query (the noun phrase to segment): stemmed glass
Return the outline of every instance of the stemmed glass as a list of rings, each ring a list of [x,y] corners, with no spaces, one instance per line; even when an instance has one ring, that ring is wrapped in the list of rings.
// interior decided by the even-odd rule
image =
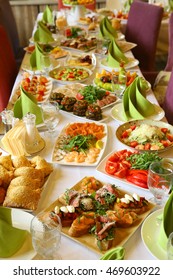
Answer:
[[[119,71],[118,76],[116,73],[112,75],[112,89],[115,95],[119,97],[120,98],[122,98],[125,88],[126,90],[126,86],[127,78],[126,73],[120,72]]]
[[[150,164],[148,172],[148,187],[150,191],[154,196],[154,197],[155,198],[150,200],[152,201],[158,205],[161,206],[164,204],[165,197],[169,192],[172,186],[173,180],[173,165],[169,160],[165,159],[162,159],[164,160],[154,162]]]
[[[49,216],[49,215],[48,211],[47,213],[43,211],[36,215],[31,221],[30,230],[32,238],[32,242],[34,250],[37,252],[37,257],[38,259],[49,260],[56,260],[61,259],[61,257],[58,252],[60,247],[61,235],[61,231],[62,227],[60,218],[57,216],[56,220],[58,221],[54,222]]]
[[[42,110],[42,114],[43,120],[45,125],[48,130],[48,136],[51,137],[55,136],[56,131],[59,121],[59,107],[57,102],[53,101],[46,101],[48,102],[44,102],[40,105]]]
[[[171,232],[168,238],[167,247],[167,254],[168,260],[173,260],[173,232]]]
[[[41,66],[42,70],[45,74],[46,75],[48,75],[50,70],[54,67],[54,63],[53,58],[51,55],[47,54],[43,54],[40,59]]]

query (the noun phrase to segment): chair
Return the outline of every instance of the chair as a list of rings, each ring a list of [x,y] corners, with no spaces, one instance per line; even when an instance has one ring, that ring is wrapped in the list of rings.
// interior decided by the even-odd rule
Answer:
[[[24,51],[22,47],[20,46],[18,33],[17,28],[17,27],[14,16],[9,0],[0,0],[0,25],[3,25],[9,37],[13,50],[14,54],[18,67],[19,67],[21,63],[25,52]]]
[[[86,8],[94,11],[96,8],[96,0],[94,0],[93,4],[91,4],[85,5]],[[58,0],[58,10],[67,8],[69,7],[64,6],[62,0]]]
[[[170,78],[168,84],[167,90],[166,91],[165,100],[164,98],[163,108],[165,112],[165,117],[166,117],[169,124],[173,125],[173,69],[172,69]]]
[[[157,42],[163,13],[163,8],[159,6],[150,4],[140,1],[134,1],[131,5],[128,16],[127,27],[126,26],[125,36],[126,40],[138,44],[132,51],[135,58],[139,60],[139,66],[144,76],[147,80],[153,84],[157,74],[155,70],[155,58]]]
[[[11,94],[12,88],[15,81],[15,79],[17,75],[17,67],[12,47],[11,46],[10,42],[5,29],[1,24],[0,26],[0,36],[1,40],[0,47],[0,112],[3,111],[6,107],[8,103],[9,98]]]

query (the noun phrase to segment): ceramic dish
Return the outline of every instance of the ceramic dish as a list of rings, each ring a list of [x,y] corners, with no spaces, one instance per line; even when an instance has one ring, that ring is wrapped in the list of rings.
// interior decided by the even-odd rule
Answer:
[[[88,68],[92,70],[96,67],[96,58],[94,54],[87,54],[86,56],[86,52],[85,54],[78,55],[74,54],[71,55],[67,58],[66,63],[69,66],[75,66]]]
[[[62,67],[55,68],[49,72],[49,76],[53,79],[62,84],[69,84],[79,82],[77,83],[81,82],[81,83],[85,81],[91,76],[92,72],[91,70],[83,67],[60,66]],[[65,75],[63,79],[62,80],[62,75],[64,75],[65,73]],[[71,74],[68,73],[71,72]],[[63,72],[64,74],[62,74]]]
[[[158,209],[160,210],[155,211],[148,216],[142,224],[141,233],[142,240],[145,246],[151,255],[156,259],[162,260],[166,260],[167,259],[167,255],[165,250],[162,247],[161,248],[157,242],[159,235],[161,224],[162,221],[159,219],[159,215],[161,215],[163,211],[163,209]]]
[[[108,133],[107,129],[107,125],[103,123],[97,123],[93,121],[91,122],[81,123],[79,122],[66,124],[68,125],[63,128],[56,141],[53,151],[52,157],[52,161],[62,165],[83,166],[96,166],[99,162],[100,161],[106,147]],[[100,139],[102,143],[102,145],[101,149],[99,149],[98,148],[96,158],[95,156],[93,160],[93,153],[91,157],[92,158],[85,153],[84,152],[80,159],[78,156],[80,154],[77,152],[76,158],[70,157],[70,152],[64,152],[66,151],[62,148],[61,139],[63,139],[65,135],[70,135],[68,131],[71,126],[75,127],[77,130],[77,134],[75,135],[84,135],[81,130],[85,131],[85,135],[91,135],[91,131],[86,134],[86,130],[87,130],[86,126],[88,126],[88,129],[92,129],[92,135],[95,135],[94,130],[95,129],[96,129],[103,132],[101,132],[102,137]],[[89,149],[88,148],[87,152],[91,152],[89,151],[96,146],[94,146]],[[68,159],[65,158],[66,154],[68,157]],[[73,127],[73,131],[75,131],[74,129]]]
[[[124,68],[127,70],[132,68],[138,65],[139,63],[139,61],[138,60],[134,58],[128,57],[129,61],[128,63],[124,65]],[[110,67],[107,62],[107,57],[103,58],[101,61],[101,65],[105,70],[110,71],[114,70],[115,71],[119,71],[119,67],[115,68],[116,67]]]
[[[145,213],[139,215],[139,219],[135,220],[137,221],[129,227],[116,227],[116,231],[114,240],[113,241],[113,246],[111,247],[123,246],[139,227],[144,220],[154,207],[153,204],[149,203],[149,206]],[[104,252],[100,250],[96,244],[95,236],[88,233],[87,233],[79,237],[74,237],[70,236],[69,231],[69,227],[62,227],[62,234],[84,246],[85,246],[89,249],[99,254],[101,254]],[[49,212],[54,210],[55,206],[57,206],[61,207],[62,205],[59,199],[56,200],[56,201],[49,206],[46,210],[46,211],[50,211]],[[85,181],[85,177],[83,179],[71,188],[69,188],[80,192],[82,191],[81,184],[84,179]],[[121,188],[119,188],[119,190],[122,196],[127,192]],[[102,184],[106,184],[105,182],[101,182]]]
[[[128,147],[141,152],[145,152],[144,148],[140,147],[138,149],[134,147],[130,146],[130,142],[128,140],[129,134],[125,137],[126,136],[122,137],[122,136],[129,128],[134,126],[139,128],[141,124],[145,124],[149,126],[145,133],[143,130],[139,136],[143,138],[146,134],[147,139],[147,143],[151,144],[151,148],[146,151],[153,152],[157,152],[159,153],[164,152],[169,149],[173,147],[173,126],[169,124],[164,122],[145,119],[143,120],[137,120],[126,122],[118,127],[116,131],[116,136],[119,141],[127,147]],[[168,130],[169,134],[164,133],[163,136],[163,140],[164,140],[168,141],[167,145],[163,146],[158,149],[158,144],[160,145],[161,142],[155,138],[155,141],[151,140],[151,141],[148,140],[149,134],[148,136],[148,132],[150,135],[151,133],[150,127],[152,126],[154,135],[149,137],[154,137],[157,135],[156,133],[157,129],[159,131],[157,133],[162,134],[161,129],[164,130]],[[135,141],[136,138],[132,140]],[[152,149],[152,145],[154,145],[153,147]]]
[[[12,225],[17,228],[24,229],[22,230],[27,230],[29,233],[23,245],[13,256],[6,258],[0,258],[0,260],[29,260],[33,259],[36,253],[35,252],[32,246],[32,243],[30,231],[30,224],[33,217],[33,215],[24,211],[17,209],[11,209],[12,219]]]
[[[112,178],[117,184],[122,183],[132,187],[136,189],[142,189],[144,191],[149,191],[149,189],[147,188],[143,188],[128,181],[124,178],[121,178],[117,176],[112,175],[107,173],[105,169],[107,161],[114,153],[119,152],[117,151],[112,151],[112,152],[107,155],[107,156],[103,158],[96,168],[97,171],[102,174],[108,177],[108,178]]]
[[[120,123],[124,123],[126,121],[123,118],[122,113],[123,109],[123,105],[122,102],[120,102],[116,104],[115,105],[112,109],[111,112],[111,117]],[[152,115],[146,118],[149,119],[158,121],[161,120],[165,115],[165,113],[163,109],[159,106],[155,104],[154,103],[155,110],[155,114]],[[130,121],[133,120],[132,118]]]

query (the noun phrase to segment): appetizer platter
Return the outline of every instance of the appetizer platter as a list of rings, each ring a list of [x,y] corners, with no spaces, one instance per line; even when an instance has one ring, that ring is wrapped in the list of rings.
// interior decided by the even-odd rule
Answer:
[[[140,62],[136,59],[131,57],[127,57],[128,59],[128,61],[125,65],[124,63],[124,68],[127,70],[132,68],[138,65],[139,63]],[[108,71],[112,71],[114,69],[116,71],[118,71],[119,68],[117,66],[117,68],[109,66],[107,61],[107,57],[103,58],[101,61],[101,65],[104,69]]]
[[[97,171],[107,176],[108,177],[113,178],[117,183],[120,182],[127,184],[133,187],[140,188],[149,191],[147,181],[148,171],[149,165],[154,161],[159,161],[163,158],[159,156],[157,152],[153,153],[151,153],[147,151],[144,152],[146,153],[140,153],[133,150],[129,150],[125,149],[124,150],[114,151],[107,155],[99,164],[96,168]]]
[[[61,42],[61,47],[68,48],[66,49],[70,50],[74,49],[79,51],[88,52],[96,48],[97,42],[97,40],[95,36],[89,36],[84,38],[84,37],[72,39],[68,39],[64,41]]]
[[[89,104],[90,105],[97,105],[102,109],[104,109],[117,103],[121,100],[120,99],[114,95],[110,93],[110,92],[92,85],[86,85],[78,83],[72,85],[68,85],[56,88],[50,96],[51,100],[58,102],[60,109],[80,117],[86,117],[86,112]],[[64,99],[66,99],[65,105],[64,103]],[[75,110],[78,109],[82,109],[83,107],[83,110]],[[71,104],[72,105],[67,107],[66,105],[70,105]],[[97,120],[97,118],[94,119]]]
[[[159,121],[150,120],[144,119],[146,120],[139,120],[127,122],[119,126],[116,131],[116,136],[119,141],[128,147],[129,147],[136,150],[136,151],[145,152],[146,150],[152,152],[156,152],[156,151],[160,153],[165,151],[173,147],[173,126],[167,123]]]
[[[123,246],[124,244],[136,230],[154,207],[155,206],[148,201],[143,197],[141,197],[136,193],[128,193],[124,190],[109,183],[105,183],[100,181],[94,177],[90,176],[91,177],[85,177],[73,187],[65,191],[54,203],[49,206],[46,210],[50,218],[56,222],[56,218],[57,214],[61,218],[62,226],[62,233],[66,236],[96,252],[96,253],[101,254],[113,247],[119,246]]]
[[[67,39],[76,38],[78,38],[83,37],[87,35],[87,33],[85,29],[78,26],[67,26],[69,27],[65,28],[64,33],[66,34],[64,34]]]
[[[58,82],[62,84],[69,84],[79,82],[83,82],[87,80],[90,76],[92,74],[91,70],[83,67],[79,67],[75,66],[74,67],[70,66],[60,66],[62,67],[55,68],[49,72],[49,76]]]
[[[50,96],[52,90],[52,86],[53,84],[51,79],[50,78],[43,75],[32,75],[26,72],[24,72],[23,75],[23,77],[19,84],[18,84],[16,88],[11,96],[10,101],[11,104],[14,104],[19,97],[20,97],[21,93],[20,87],[22,86],[23,89],[27,92],[34,96],[38,102],[44,102],[48,100]]]
[[[75,123],[70,123],[64,127],[56,141],[55,145],[53,150],[52,161],[62,165],[85,166],[96,166],[101,159],[102,156],[106,147],[107,139],[108,136],[107,125],[103,123],[102,124],[94,122],[87,122],[83,123],[77,122]]]
[[[1,206],[21,209],[27,211],[34,211],[37,209],[41,196],[42,192],[46,185],[48,181],[50,175],[53,171],[53,165],[40,156],[36,156],[29,159],[24,156],[19,156],[11,157],[11,154],[6,156],[0,156],[0,170],[1,174],[0,197],[1,198],[0,202]]]
[[[52,46],[48,44],[40,44],[41,49],[42,47],[43,52],[50,54],[50,55],[56,59],[65,57],[70,54],[70,52],[58,46]],[[25,51],[30,54],[35,50],[35,45],[29,45],[29,46],[24,48]]]
[[[66,62],[67,65],[70,66],[80,66],[91,69],[92,71],[95,68],[96,64],[96,58],[94,54],[89,54],[85,55],[87,54],[76,55],[73,54],[69,56]]]

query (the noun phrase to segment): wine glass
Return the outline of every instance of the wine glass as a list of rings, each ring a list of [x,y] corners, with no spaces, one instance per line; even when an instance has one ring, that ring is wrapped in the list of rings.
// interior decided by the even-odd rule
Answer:
[[[42,115],[44,123],[48,131],[48,135],[50,138],[54,136],[55,136],[57,127],[59,122],[59,106],[57,102],[53,101],[48,101],[44,102],[40,105],[42,110]]]
[[[168,260],[173,260],[173,232],[171,232],[168,238],[167,247],[167,254]]]
[[[56,220],[56,222],[52,220],[49,216],[49,213],[44,211],[39,213],[36,216],[35,215],[31,221],[30,230],[32,238],[32,244],[34,249],[37,253],[37,257],[38,259],[49,260],[56,260],[61,259],[61,257],[58,252],[60,247],[61,235],[61,231],[62,227],[60,218],[57,215]]]
[[[124,73],[120,71],[119,72],[119,73],[112,74],[112,90],[116,96],[119,96],[117,97],[122,98],[125,88],[126,90],[126,86],[127,78],[126,73]]]
[[[48,54],[43,54],[40,59],[41,66],[42,70],[46,76],[47,75],[48,75],[50,70],[52,69],[54,65],[54,61],[52,56]]]
[[[173,165],[169,160],[165,159],[162,159],[164,160],[154,162],[150,164],[148,172],[148,187],[150,191],[154,196],[154,197],[155,198],[150,200],[152,201],[158,205],[161,206],[164,204],[165,197],[169,192],[172,186],[173,180]]]

